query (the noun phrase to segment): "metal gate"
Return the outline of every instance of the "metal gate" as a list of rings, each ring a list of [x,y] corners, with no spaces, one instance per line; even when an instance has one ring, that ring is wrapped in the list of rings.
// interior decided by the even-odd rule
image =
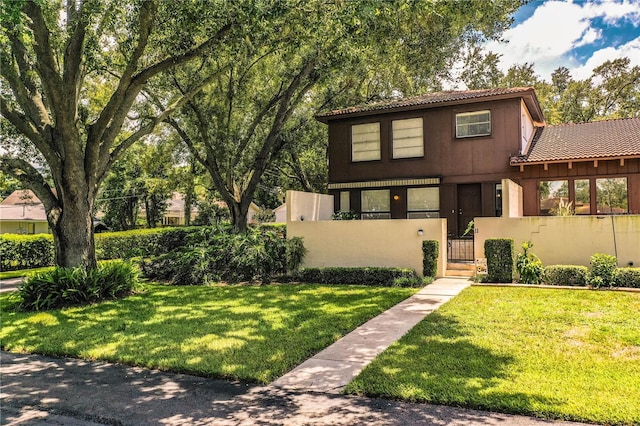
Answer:
[[[474,239],[472,235],[464,238],[448,238],[448,255],[447,259],[448,263],[472,263],[475,261],[474,252]]]

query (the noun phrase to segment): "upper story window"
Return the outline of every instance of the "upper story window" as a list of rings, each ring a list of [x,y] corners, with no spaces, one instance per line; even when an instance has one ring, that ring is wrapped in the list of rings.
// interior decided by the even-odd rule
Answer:
[[[392,121],[393,143],[393,159],[404,158],[422,157],[424,153],[423,122],[423,118],[410,118],[412,119],[396,120]]]
[[[491,135],[491,115],[489,110],[482,110],[484,111],[479,111],[464,113],[460,113],[456,114],[456,137],[461,138]]]
[[[352,125],[352,161],[354,162],[380,160],[381,158],[380,139],[380,125],[379,121],[374,123],[371,123]]]

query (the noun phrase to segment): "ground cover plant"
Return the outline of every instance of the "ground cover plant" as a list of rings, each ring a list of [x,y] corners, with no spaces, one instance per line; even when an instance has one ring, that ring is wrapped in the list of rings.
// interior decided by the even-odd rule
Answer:
[[[640,316],[640,293],[604,292],[549,289],[472,287],[432,314],[370,364],[346,389],[349,393],[484,409],[494,411],[608,424],[640,424]]]
[[[3,350],[104,360],[205,376],[237,379],[266,383],[270,382],[361,324],[416,292],[413,288],[381,288],[358,286],[338,286],[275,284],[259,286],[168,286],[155,284],[144,284],[142,293],[122,299],[88,306],[34,313],[17,311],[18,297],[10,292],[0,295],[2,314],[2,327],[0,331],[0,346]]]

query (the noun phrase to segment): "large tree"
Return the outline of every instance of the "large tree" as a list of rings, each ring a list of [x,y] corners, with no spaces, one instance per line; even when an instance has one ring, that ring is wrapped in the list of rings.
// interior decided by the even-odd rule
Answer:
[[[164,100],[165,108],[150,115],[144,106],[148,98],[142,95],[146,85],[165,73],[178,69],[197,57],[214,55],[225,48],[226,39],[239,22],[236,10],[227,2],[209,2],[134,0],[124,3],[117,0],[15,1],[3,2],[0,41],[0,105],[3,118],[19,136],[12,139],[33,146],[41,156],[50,176],[45,176],[31,158],[10,155],[11,150],[0,153],[0,169],[16,178],[26,187],[31,188],[44,204],[54,239],[56,265],[70,267],[94,268],[96,263],[91,215],[100,185],[111,167],[133,143],[149,133],[173,111],[181,106],[208,83],[207,78],[193,80],[184,92]]]
[[[218,77],[203,91],[166,120],[183,139],[194,156],[210,174],[218,192],[229,207],[236,231],[246,230],[247,211],[264,174],[277,158],[290,160],[289,169],[299,177],[304,187],[312,184],[296,167],[300,164],[300,150],[290,145],[298,144],[300,131],[306,127],[318,109],[367,100],[406,95],[434,87],[463,46],[500,34],[509,25],[509,16],[521,3],[517,0],[452,2],[414,1],[366,1],[328,2],[320,0],[278,2],[261,22],[255,22],[227,55],[234,61],[226,60],[224,55],[194,63],[190,71],[174,73],[172,81],[177,91],[183,93],[190,87],[193,75],[216,72]],[[361,94],[367,92],[372,96],[363,100]],[[220,72],[223,63],[230,63],[229,67]],[[158,102],[160,109],[166,104]]]

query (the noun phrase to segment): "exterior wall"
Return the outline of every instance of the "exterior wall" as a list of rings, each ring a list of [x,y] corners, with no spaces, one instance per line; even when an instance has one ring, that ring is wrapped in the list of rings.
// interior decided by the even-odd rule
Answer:
[[[286,223],[287,219],[287,209],[286,204],[283,204],[275,209],[274,211],[275,215],[275,222],[278,223]]]
[[[14,221],[6,221],[2,220],[4,221],[0,221],[0,234],[10,233],[13,234],[33,234],[50,233],[49,231],[48,222],[36,222]]]
[[[522,187],[509,179],[502,179],[502,200],[503,212],[502,217],[512,218],[517,217],[523,217],[523,194]]]
[[[446,221],[442,219],[416,219],[412,220],[366,220],[344,221],[324,221],[310,222],[290,221],[287,225],[287,237],[303,237],[304,245],[308,250],[303,267],[392,267],[411,268],[422,276],[422,240],[438,240],[440,251],[437,276],[442,276],[446,268]],[[423,235],[418,235],[418,229],[423,229]]]
[[[563,180],[617,177],[627,177],[629,208],[629,214],[640,214],[640,159],[626,159],[622,165],[619,160],[598,161],[596,168],[593,161],[575,163],[569,168],[568,164],[549,164],[546,171],[543,165],[533,165],[525,166],[523,172],[512,174],[511,179],[523,186],[524,196],[524,216],[531,216],[539,215],[539,182],[545,180]],[[595,186],[591,185],[592,212],[595,212]]]
[[[635,266],[640,266],[640,215],[621,215],[615,216],[528,217],[518,218],[476,218],[475,223],[475,257],[484,257],[484,241],[489,238],[514,238],[516,253],[521,251],[522,242],[533,241],[533,252],[540,258],[544,265],[567,264],[589,266],[590,257],[596,253],[616,255],[620,266],[629,266],[630,262]]]
[[[333,196],[329,195],[296,191],[286,191],[286,205],[287,223],[301,221],[322,221],[331,220],[333,212],[334,204]]]
[[[364,181],[394,178],[442,177],[442,183],[454,183],[492,181],[498,182],[512,171],[509,165],[509,158],[520,151],[520,131],[521,101],[517,98],[504,100],[434,108],[397,113],[389,112],[362,118],[338,119],[329,122],[329,183]],[[424,158],[392,159],[391,120],[411,118],[422,117],[424,126]],[[351,126],[355,124],[377,122],[381,124],[381,161],[356,162],[351,162]],[[457,139],[455,135],[455,114],[485,109],[491,110],[492,135]]]

